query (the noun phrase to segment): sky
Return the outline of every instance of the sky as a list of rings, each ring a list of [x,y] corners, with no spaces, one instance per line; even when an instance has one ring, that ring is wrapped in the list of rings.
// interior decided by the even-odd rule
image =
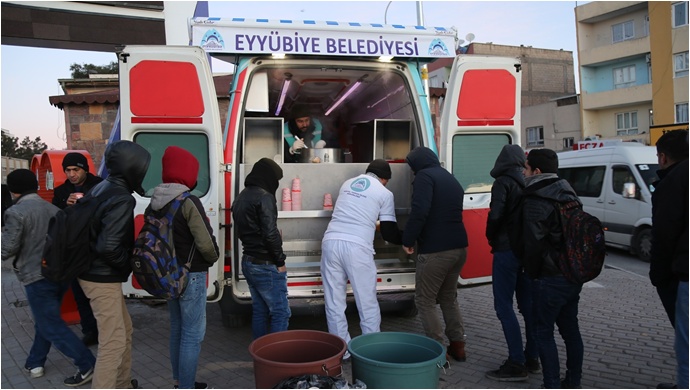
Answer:
[[[66,149],[64,112],[49,103],[49,96],[64,94],[57,79],[71,78],[69,68],[72,63],[104,65],[117,60],[114,53],[36,48],[2,45],[0,49],[1,87],[1,127],[21,140],[28,136],[32,140],[38,137],[52,149]],[[423,25],[431,27],[456,27],[459,39],[465,39],[468,34],[475,34],[474,42],[516,46],[523,45],[535,48],[572,51],[577,70],[577,46],[574,8],[586,2],[564,1],[422,1]],[[417,1],[209,1],[209,16],[329,21],[418,25]],[[214,60],[213,72],[228,72],[232,69],[225,64]]]

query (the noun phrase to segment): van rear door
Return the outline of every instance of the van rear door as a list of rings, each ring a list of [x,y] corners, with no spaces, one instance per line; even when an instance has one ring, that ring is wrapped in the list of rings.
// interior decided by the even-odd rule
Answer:
[[[198,159],[200,166],[197,184],[192,193],[200,198],[218,243],[221,256],[224,252],[224,203],[222,136],[216,92],[206,54],[201,48],[185,46],[127,46],[119,53],[120,91],[121,139],[136,142],[151,152],[151,162],[143,184],[145,196],[134,195],[137,202],[135,210],[135,228],[137,233],[143,222],[142,215],[150,202],[154,187],[161,183],[161,162],[164,151],[169,146],[175,145],[188,150]],[[208,271],[207,295],[211,301],[218,299],[222,292],[223,260],[219,259]],[[126,296],[147,297],[147,293],[131,277],[122,287]]]
[[[469,239],[468,256],[459,278],[460,285],[490,282],[492,270],[492,253],[485,234],[493,181],[490,172],[502,147],[507,144],[520,144],[520,94],[521,90],[520,61],[515,58],[468,55],[460,55],[454,59],[442,115],[439,153],[440,159],[461,184],[465,192],[463,218]]]

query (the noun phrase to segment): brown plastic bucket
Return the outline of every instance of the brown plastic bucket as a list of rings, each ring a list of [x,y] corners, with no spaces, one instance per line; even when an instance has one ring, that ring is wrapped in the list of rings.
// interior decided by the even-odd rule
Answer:
[[[339,376],[342,372],[342,359],[347,349],[347,345],[344,340],[337,336],[326,332],[310,330],[290,330],[266,335],[253,341],[249,347],[249,352],[253,358],[255,382],[256,388],[273,388],[282,381],[292,377],[309,374],[332,376]]]

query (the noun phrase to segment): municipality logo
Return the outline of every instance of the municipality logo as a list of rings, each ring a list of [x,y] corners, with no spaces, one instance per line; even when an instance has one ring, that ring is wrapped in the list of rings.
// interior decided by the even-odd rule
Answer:
[[[204,49],[209,51],[220,50],[224,49],[225,44],[223,39],[219,32],[215,29],[209,29],[204,35],[199,45]]]
[[[428,54],[432,56],[447,56],[449,55],[449,51],[447,47],[441,39],[437,38],[433,40],[429,46]]]
[[[370,186],[370,182],[368,178],[361,178],[356,180],[350,185],[350,189],[356,192],[362,192],[369,188]]]

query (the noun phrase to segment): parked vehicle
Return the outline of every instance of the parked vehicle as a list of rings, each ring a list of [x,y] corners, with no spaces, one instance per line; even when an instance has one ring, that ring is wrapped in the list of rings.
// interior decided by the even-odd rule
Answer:
[[[258,159],[268,157],[278,162],[285,173],[279,188],[291,188],[294,179],[299,179],[301,188],[301,211],[280,210],[281,190],[277,193],[279,208],[278,223],[287,257],[289,300],[315,307],[324,305],[320,271],[321,239],[333,212],[323,208],[323,200],[329,193],[335,203],[340,185],[347,179],[363,173],[371,159],[382,158],[390,162],[393,176],[387,187],[394,193],[398,223],[404,226],[411,207],[411,183],[414,176],[404,159],[410,150],[421,145],[438,152],[445,167],[455,175],[465,188],[465,222],[470,240],[468,261],[459,279],[460,285],[491,281],[491,253],[484,234],[492,181],[489,172],[504,143],[519,143],[520,105],[520,64],[517,59],[471,55],[456,57],[441,119],[440,147],[434,141],[434,126],[422,78],[422,65],[438,58],[455,57],[456,35],[452,29],[305,21],[255,21],[196,18],[191,25],[193,47],[169,46],[127,46],[120,52],[121,138],[139,143],[152,153],[152,163],[144,182],[146,197],[137,197],[136,218],[139,222],[154,187],[160,182],[160,157],[167,146],[180,145],[196,155],[201,165],[198,184],[193,192],[203,203],[226,258],[209,271],[208,301],[220,301],[224,323],[231,326],[243,323],[252,299],[240,266],[241,245],[231,225],[230,204],[244,187],[244,179]],[[378,233],[374,243],[381,307],[408,303],[415,286],[415,256],[407,256],[400,246],[385,243]],[[308,105],[321,123],[328,150],[308,163],[284,163],[283,127],[294,104]],[[222,125],[207,55],[235,64],[227,122]],[[128,296],[146,297],[132,279],[122,287]]]
[[[656,156],[656,148],[633,142],[620,142],[592,148],[558,153],[559,159],[559,176],[567,180],[576,191],[586,211],[600,219],[604,226],[607,245],[628,250],[644,261],[649,261],[651,253],[651,241],[652,209],[651,196],[654,189],[652,184],[657,178],[658,162]]]

